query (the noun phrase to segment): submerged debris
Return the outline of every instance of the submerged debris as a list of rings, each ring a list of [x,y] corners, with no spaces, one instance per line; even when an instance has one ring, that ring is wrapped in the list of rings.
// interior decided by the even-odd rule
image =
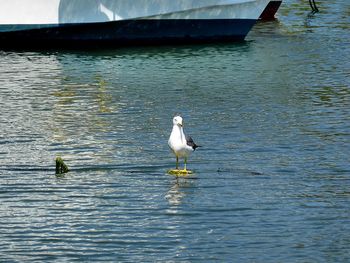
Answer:
[[[56,174],[61,174],[69,172],[69,169],[67,165],[66,165],[61,157],[57,157],[56,160]]]

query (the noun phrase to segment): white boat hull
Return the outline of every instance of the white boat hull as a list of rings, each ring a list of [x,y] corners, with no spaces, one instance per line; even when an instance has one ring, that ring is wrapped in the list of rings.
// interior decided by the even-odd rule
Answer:
[[[12,0],[0,0],[0,46],[6,44],[10,45],[25,38],[27,43],[38,44],[45,43],[56,44],[84,42],[99,42],[116,44],[139,43],[176,42],[230,40],[243,40],[270,0],[135,0],[129,1],[123,0]]]

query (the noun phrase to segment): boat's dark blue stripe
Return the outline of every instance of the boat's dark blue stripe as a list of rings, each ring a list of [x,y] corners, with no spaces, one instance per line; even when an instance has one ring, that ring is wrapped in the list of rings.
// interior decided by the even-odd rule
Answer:
[[[93,42],[118,44],[141,43],[139,44],[152,43],[193,42],[204,41],[236,41],[243,40],[250,30],[256,21],[251,19],[206,19],[170,20],[128,20],[99,23],[71,24],[51,25],[44,25],[44,28],[40,28],[40,25],[35,25],[35,29],[22,28],[22,31],[18,25],[13,25],[14,31],[8,32],[0,32],[0,46],[8,45],[51,44],[61,44],[65,43],[70,44],[85,42]]]
[[[0,34],[3,33],[9,32],[22,31],[38,29],[51,28],[59,27],[61,25],[57,24],[31,24],[27,25],[21,24],[13,24],[9,25],[0,25]]]

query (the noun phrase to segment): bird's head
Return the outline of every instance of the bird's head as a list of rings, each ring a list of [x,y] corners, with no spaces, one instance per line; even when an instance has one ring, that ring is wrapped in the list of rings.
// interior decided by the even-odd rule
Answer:
[[[173,125],[178,125],[176,126],[182,127],[183,125],[183,120],[181,116],[175,116],[173,119]]]

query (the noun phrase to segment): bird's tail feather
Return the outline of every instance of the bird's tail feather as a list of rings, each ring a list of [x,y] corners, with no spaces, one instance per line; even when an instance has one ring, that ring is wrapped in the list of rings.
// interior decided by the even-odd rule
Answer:
[[[198,148],[203,147],[200,145],[196,145],[196,143],[193,147],[194,151]]]

